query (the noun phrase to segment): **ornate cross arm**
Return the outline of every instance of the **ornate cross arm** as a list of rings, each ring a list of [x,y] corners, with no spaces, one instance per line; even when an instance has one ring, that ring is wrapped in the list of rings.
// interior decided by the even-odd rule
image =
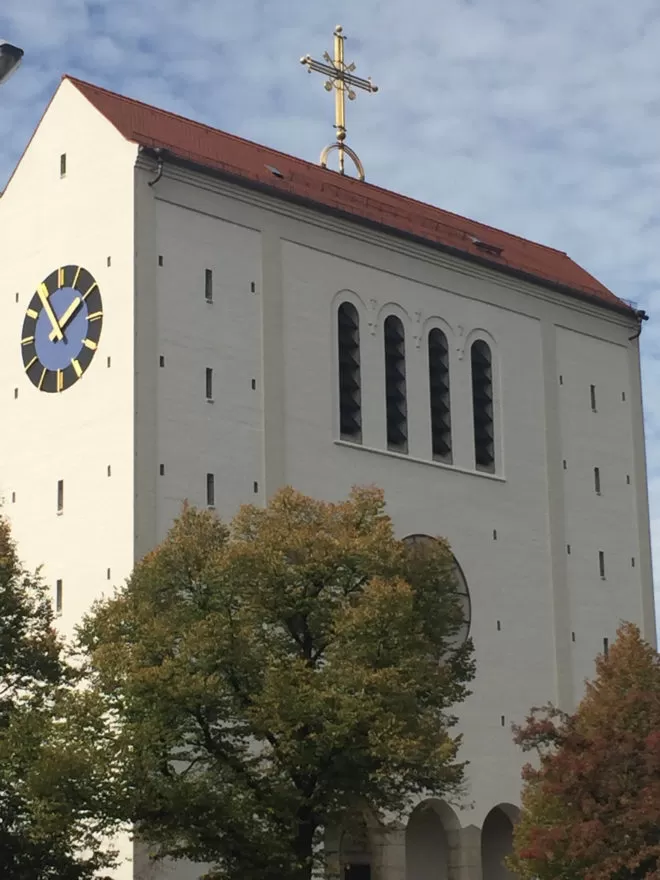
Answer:
[[[318,61],[308,55],[301,57],[301,63],[307,67],[309,72],[318,72],[327,77],[325,87],[327,91],[335,90],[335,116],[336,142],[324,148],[319,161],[322,167],[326,167],[328,154],[335,148],[338,152],[340,174],[345,174],[345,154],[348,154],[356,166],[360,180],[364,180],[364,169],[357,155],[345,143],[346,136],[345,113],[345,97],[353,101],[356,97],[355,88],[374,93],[379,90],[372,82],[370,78],[362,78],[354,75],[355,64],[346,65],[344,59],[344,37],[342,28],[339,24],[334,31],[334,59],[326,51],[323,56],[326,63]]]

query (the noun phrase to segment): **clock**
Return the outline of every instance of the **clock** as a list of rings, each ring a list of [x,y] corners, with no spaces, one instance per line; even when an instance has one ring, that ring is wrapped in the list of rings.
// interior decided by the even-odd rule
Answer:
[[[63,392],[79,380],[91,363],[97,350],[101,333],[103,315],[101,294],[97,283],[89,271],[80,266],[68,265],[55,270],[39,284],[29,304],[24,318],[21,341],[23,363],[27,376],[38,390],[49,393]]]
[[[468,586],[463,572],[457,560],[453,556],[453,573],[456,586],[457,599],[462,611],[463,621],[459,629],[449,640],[450,647],[457,648],[466,642],[469,635],[471,623],[471,601]],[[415,552],[423,552],[425,546],[435,541],[433,537],[423,534],[414,534],[403,538],[403,542]]]

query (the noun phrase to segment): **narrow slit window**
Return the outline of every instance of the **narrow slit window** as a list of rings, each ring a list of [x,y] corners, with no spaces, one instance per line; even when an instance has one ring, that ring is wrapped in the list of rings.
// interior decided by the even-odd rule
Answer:
[[[344,301],[338,308],[338,359],[340,438],[357,443],[362,443],[361,380],[360,342],[359,329],[359,316],[357,310],[353,304]]]
[[[205,392],[207,401],[213,400],[213,368],[206,368],[205,381]]]
[[[402,322],[397,316],[391,315],[386,318],[384,326],[386,407],[387,439],[388,449],[402,453],[408,453],[407,395],[405,353],[405,334]]]
[[[596,390],[595,385],[591,384],[590,387],[590,399],[591,407],[592,411],[596,412]]]
[[[64,484],[63,480],[59,480],[57,484],[57,512],[62,514],[64,503]]]
[[[214,474],[208,472],[206,479],[206,485],[207,507],[215,507],[215,495]]]
[[[600,550],[598,556],[599,554],[599,569],[600,577],[604,579],[605,577],[605,564],[604,551]]]
[[[56,584],[55,609],[57,613],[61,613],[63,604],[63,583],[61,579],[57,579]]]
[[[490,347],[482,340],[476,340],[471,347],[471,357],[475,464],[477,469],[490,472],[494,472],[494,432],[492,358]]]
[[[594,467],[594,486],[596,494],[601,495],[601,488],[600,471],[599,467]]]
[[[452,446],[451,423],[449,365],[449,349],[446,336],[440,329],[435,328],[430,331],[428,338],[431,426],[432,450],[433,458],[450,464],[452,460]]]
[[[603,639],[603,652],[606,658],[608,656],[609,652],[609,641],[607,637],[606,637],[604,638]]]
[[[213,302],[213,273],[211,269],[205,269],[205,296],[206,302],[210,303]]]
[[[66,176],[67,168],[67,160],[66,153],[62,153],[60,156],[60,176],[62,177]]]

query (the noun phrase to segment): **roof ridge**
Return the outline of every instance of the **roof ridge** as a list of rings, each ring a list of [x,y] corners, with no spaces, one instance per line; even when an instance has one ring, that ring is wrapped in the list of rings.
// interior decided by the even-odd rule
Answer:
[[[249,144],[258,149],[266,151],[273,156],[280,156],[294,162],[304,168],[312,167],[321,170],[319,166],[312,162],[235,134],[140,100],[129,97],[65,73],[61,78],[70,80],[73,84],[102,93],[128,104],[137,105],[205,131],[213,133],[219,133],[237,143]],[[516,240],[524,244],[534,246],[546,251],[551,251],[569,259],[568,254],[564,251],[523,236],[509,232],[479,220],[475,220],[465,216],[404,194],[397,193],[371,182],[361,182],[372,190],[388,196],[394,196],[398,199],[404,199],[408,204],[425,207],[433,211],[441,210],[447,218],[453,218],[464,223]],[[460,229],[465,235],[470,235],[470,229]],[[343,181],[340,179],[333,181],[340,186]]]

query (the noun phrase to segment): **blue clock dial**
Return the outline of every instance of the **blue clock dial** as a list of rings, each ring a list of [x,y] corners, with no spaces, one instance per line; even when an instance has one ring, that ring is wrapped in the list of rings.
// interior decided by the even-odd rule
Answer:
[[[96,281],[85,268],[66,265],[51,273],[38,287],[28,307],[23,325],[21,344],[24,367],[29,378],[38,390],[50,393],[64,391],[80,379],[91,362],[97,350],[101,333],[103,316],[101,295]]]

